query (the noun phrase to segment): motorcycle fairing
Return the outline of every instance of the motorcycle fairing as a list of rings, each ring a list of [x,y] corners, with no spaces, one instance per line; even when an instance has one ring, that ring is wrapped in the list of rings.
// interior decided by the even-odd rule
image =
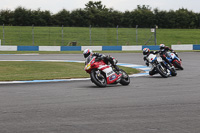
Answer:
[[[166,53],[168,54],[167,58],[170,62],[174,60],[174,59],[178,59],[176,60],[181,61],[180,58],[177,57],[174,53],[168,52]]]
[[[148,59],[148,60],[150,63],[154,61],[156,59],[156,55],[152,54],[150,54],[147,59]]]
[[[98,69],[102,71],[106,74],[107,79],[107,83],[109,84],[113,83],[120,78],[118,77],[122,75],[118,75],[113,71],[112,67],[111,67],[108,65],[99,65]]]

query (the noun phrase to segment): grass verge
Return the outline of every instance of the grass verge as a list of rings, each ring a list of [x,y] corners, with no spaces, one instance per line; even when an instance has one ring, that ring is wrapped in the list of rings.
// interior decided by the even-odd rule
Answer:
[[[40,80],[59,79],[79,78],[89,77],[89,73],[88,75],[84,70],[84,63],[78,63],[58,62],[30,62],[32,61],[22,62],[4,61],[0,63],[0,81],[8,81],[31,80]],[[132,68],[122,67],[120,65],[120,69],[121,68],[127,72],[128,74],[132,74],[137,73],[140,71]]]
[[[87,27],[42,27],[34,26],[34,30],[32,26],[5,26],[0,28],[0,36],[2,40],[2,45],[9,45],[32,46],[61,46],[59,45],[65,46],[69,46],[73,41],[77,42],[77,46],[86,46],[91,45],[96,46],[107,45],[105,46],[126,45],[143,45],[147,43],[149,45],[154,45],[154,39],[153,34],[149,28],[137,28],[137,32],[135,28],[120,28],[116,29],[116,27],[110,28],[104,28],[94,27],[90,30],[89,26]],[[164,29],[158,28],[156,31],[157,44],[163,43],[168,46],[172,44],[200,44],[199,33],[200,35],[200,29]],[[3,36],[5,36],[4,41]]]

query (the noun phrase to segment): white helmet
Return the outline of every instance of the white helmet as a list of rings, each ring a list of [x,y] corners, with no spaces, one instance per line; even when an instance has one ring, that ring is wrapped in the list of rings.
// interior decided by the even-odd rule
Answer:
[[[88,56],[93,54],[92,50],[90,49],[85,49],[83,53],[85,59],[86,58],[88,57]]]

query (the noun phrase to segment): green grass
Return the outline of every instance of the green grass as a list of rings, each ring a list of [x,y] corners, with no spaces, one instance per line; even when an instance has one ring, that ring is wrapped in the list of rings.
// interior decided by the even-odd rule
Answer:
[[[175,44],[200,44],[200,29],[159,29],[158,28],[157,33],[158,44],[163,43],[168,45]]]
[[[25,62],[3,61],[0,64],[0,81],[4,81],[23,80],[38,80],[57,79],[61,79],[78,78],[89,77],[89,73],[88,75],[84,70],[84,63],[72,63],[64,62],[66,63],[60,62],[28,62],[30,61]],[[132,68],[120,67],[121,68],[125,70],[128,74],[132,74],[140,72],[137,70]]]
[[[148,45],[155,45],[154,40],[153,33],[150,32],[150,28],[138,28],[137,34],[138,38],[138,42],[136,42],[136,28],[118,28],[118,32],[116,28],[91,28],[91,42],[90,39],[90,27],[64,27],[62,35],[62,27],[36,27],[32,28],[31,26],[4,26],[4,36],[5,40],[3,40],[3,27],[0,28],[0,38],[3,45],[8,45],[37,46],[67,46],[72,45],[71,42],[76,41],[78,46],[88,45],[92,45],[96,46],[101,45],[144,45],[150,39]],[[157,29],[157,44],[164,43],[167,45],[176,44],[200,44],[200,29]],[[118,33],[118,40],[117,37],[117,31]],[[34,39],[34,44],[33,42]]]

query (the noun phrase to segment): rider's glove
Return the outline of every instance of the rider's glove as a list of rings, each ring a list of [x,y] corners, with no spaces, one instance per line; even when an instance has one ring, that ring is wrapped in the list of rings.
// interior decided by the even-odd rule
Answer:
[[[92,55],[99,57],[101,55],[99,53],[95,53]]]
[[[102,55],[101,53],[101,57],[104,58],[107,56],[103,54]]]

